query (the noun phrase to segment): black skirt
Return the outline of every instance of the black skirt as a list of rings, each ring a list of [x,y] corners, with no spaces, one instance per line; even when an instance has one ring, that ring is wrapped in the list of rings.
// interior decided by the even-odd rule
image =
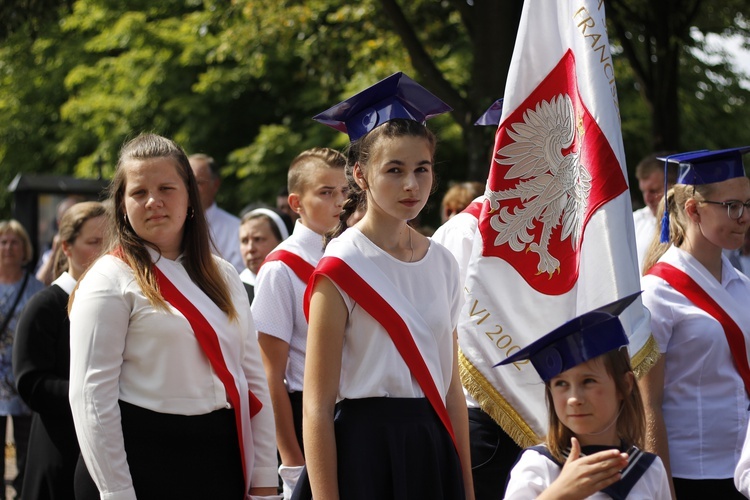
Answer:
[[[44,414],[34,413],[32,418],[25,473],[23,480],[23,498],[30,500],[44,499],[57,500],[74,500],[73,485],[73,480],[75,468],[79,455],[79,449],[72,418],[69,414],[57,415],[50,413]]]
[[[214,498],[243,500],[245,485],[234,413],[232,409],[218,410],[205,415],[189,416],[158,413],[120,401],[125,450],[135,491],[139,500],[178,498],[182,500]],[[76,500],[98,500],[99,496],[84,496],[89,489],[77,469],[76,478]]]
[[[465,494],[459,457],[450,436],[428,401],[422,398],[368,398],[352,400],[344,400],[339,403],[335,423],[339,490],[340,498],[350,500],[411,500],[417,498],[428,498],[432,500],[461,500],[465,498]],[[305,474],[298,485],[294,498],[309,498],[309,482]]]

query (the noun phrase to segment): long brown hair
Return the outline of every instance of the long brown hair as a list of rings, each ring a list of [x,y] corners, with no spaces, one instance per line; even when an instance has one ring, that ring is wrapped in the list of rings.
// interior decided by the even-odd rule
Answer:
[[[171,140],[154,134],[144,133],[125,144],[121,150],[115,173],[109,188],[109,198],[111,202],[108,213],[110,236],[108,240],[108,252],[116,252],[133,270],[136,281],[149,301],[155,308],[168,310],[168,305],[160,293],[153,269],[153,265],[147,246],[159,251],[158,247],[137,235],[127,220],[124,199],[126,184],[126,165],[133,161],[143,161],[158,158],[173,160],[177,171],[185,184],[188,195],[188,216],[186,220],[181,244],[183,255],[183,263],[192,281],[223,311],[233,320],[237,315],[226,282],[211,252],[211,241],[205,216],[201,205],[195,178],[186,155],[180,146]]]
[[[347,158],[345,170],[345,175],[347,182],[347,198],[343,205],[339,223],[336,227],[325,235],[326,243],[343,233],[348,227],[347,221],[358,208],[366,210],[366,194],[355,181],[353,173],[354,166],[358,163],[365,173],[373,149],[381,138],[416,137],[424,138],[428,143],[431,154],[434,158],[437,141],[436,136],[423,124],[412,120],[404,119],[395,119],[382,124],[350,144],[347,150]],[[433,180],[431,192],[435,191],[437,185],[435,173],[433,169]]]
[[[616,422],[617,435],[629,446],[633,445],[642,448],[644,443],[645,429],[645,414],[640,392],[631,368],[630,359],[627,349],[623,347],[606,353],[593,359],[603,363],[608,374],[613,378],[618,395],[622,396],[622,410]],[[563,452],[570,446],[571,440],[574,435],[559,419],[555,411],[549,381],[545,385],[545,390],[549,419],[549,427],[546,444],[551,454],[560,462],[565,462]],[[630,383],[626,380],[630,376]]]

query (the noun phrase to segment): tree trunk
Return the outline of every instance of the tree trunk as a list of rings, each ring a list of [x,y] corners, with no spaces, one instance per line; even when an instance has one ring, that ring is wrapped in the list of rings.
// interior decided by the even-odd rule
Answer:
[[[468,89],[468,99],[473,113],[462,124],[468,154],[467,179],[482,182],[487,180],[489,168],[488,157],[493,144],[487,142],[485,131],[473,125],[477,118],[496,100],[504,96],[507,78],[514,47],[523,4],[522,0],[505,1],[485,0],[475,0],[471,13],[474,48],[474,59],[472,65],[472,75]]]
[[[466,180],[487,181],[489,148],[493,145],[487,143],[484,132],[473,125],[477,118],[497,99],[503,97],[509,67],[523,4],[523,0],[474,0],[473,5],[466,4],[466,0],[453,0],[453,5],[460,13],[474,47],[471,74],[466,89],[457,89],[447,80],[434,63],[420,41],[412,23],[407,19],[397,0],[380,0],[383,11],[392,23],[392,28],[401,40],[408,52],[413,66],[426,79],[425,86],[454,108],[452,115],[462,129],[467,151]]]
[[[690,39],[689,31],[700,11],[703,0],[664,0],[640,5],[624,0],[608,0],[607,12],[610,23],[614,27],[617,38],[640,86],[640,92],[649,109],[651,116],[651,146],[653,151],[680,150],[681,117],[678,91],[680,60],[683,47]]]

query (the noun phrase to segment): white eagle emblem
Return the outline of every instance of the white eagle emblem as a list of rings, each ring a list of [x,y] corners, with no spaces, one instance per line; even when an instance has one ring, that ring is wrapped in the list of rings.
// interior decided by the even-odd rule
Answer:
[[[514,188],[494,192],[488,188],[485,194],[490,204],[490,213],[501,210],[490,218],[491,227],[498,232],[495,242],[496,247],[507,243],[514,252],[529,251],[537,253],[540,260],[537,267],[537,274],[548,273],[550,278],[560,270],[560,261],[548,251],[552,230],[562,223],[560,241],[571,238],[571,245],[574,252],[581,239],[583,223],[591,184],[591,174],[580,162],[579,151],[562,154],[574,144],[577,132],[583,136],[583,124],[577,124],[572,102],[568,94],[561,94],[548,101],[543,100],[523,114],[523,122],[516,123],[507,129],[508,135],[514,141],[500,149],[495,160],[498,164],[511,166],[503,178],[508,179],[522,179]],[[500,207],[499,200],[520,199],[522,205],[511,212],[508,206]],[[537,222],[542,224],[541,234],[535,235],[530,232],[537,227]]]

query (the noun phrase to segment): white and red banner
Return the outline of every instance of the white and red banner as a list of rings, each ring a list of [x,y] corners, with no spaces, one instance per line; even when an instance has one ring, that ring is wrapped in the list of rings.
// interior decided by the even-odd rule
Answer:
[[[537,442],[546,434],[547,416],[543,384],[529,361],[496,368],[492,366],[570,319],[640,289],[630,197],[628,188],[613,63],[606,31],[604,4],[601,0],[526,0],[506,86],[502,118],[496,136],[493,158],[466,281],[466,302],[459,326],[461,377],[466,389],[522,447]],[[620,316],[630,337],[630,351],[636,371],[647,368],[658,353],[650,332],[648,315],[639,299]]]

